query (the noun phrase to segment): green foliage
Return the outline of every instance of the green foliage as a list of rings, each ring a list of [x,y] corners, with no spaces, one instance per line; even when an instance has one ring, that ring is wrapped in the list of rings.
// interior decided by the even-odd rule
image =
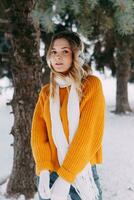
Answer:
[[[63,16],[68,15],[72,15],[74,18],[74,20],[77,25],[77,29],[84,33],[84,35],[91,35],[95,25],[99,26],[100,31],[104,31],[104,32],[111,29],[118,32],[118,34],[123,35],[130,35],[134,33],[134,4],[133,0],[74,0],[69,0],[71,1],[63,0],[50,0],[44,1],[46,0],[39,0],[35,10],[33,12],[33,16],[38,17],[42,25],[46,32],[54,32],[56,24],[60,23],[64,24],[64,20]]]
[[[50,2],[50,4],[51,6],[43,6],[46,4],[43,4],[39,5],[41,4],[36,5],[35,9],[33,10],[31,14],[34,18],[39,20],[42,26],[45,30],[47,32],[53,32],[55,27],[55,25],[53,21],[54,12],[51,4]]]
[[[98,0],[92,1],[94,0],[85,0],[87,1],[80,0],[75,0],[77,1],[72,0],[68,1],[66,0],[46,1],[42,0],[44,1],[39,0],[37,5],[36,6],[36,7],[32,14],[33,16],[38,18],[40,21],[46,32],[53,32],[55,28],[55,24],[61,23],[61,21],[64,25],[63,17],[66,14],[74,17],[74,19],[76,22],[78,27],[77,28],[81,30],[84,30],[85,34],[90,32],[91,30],[90,25],[89,27],[89,22],[91,14],[91,10],[95,8],[96,5],[98,5]],[[86,14],[86,18],[89,20],[85,20],[85,16]]]
[[[52,11],[51,8],[49,9],[47,9],[46,12],[41,15],[40,20],[41,23],[43,27],[46,31],[47,32],[53,32],[55,27],[55,25],[53,21],[53,16],[54,16]]]
[[[116,23],[115,28],[119,33],[119,34],[124,35],[130,35],[134,33],[134,4],[133,0],[110,0],[113,2],[113,6],[115,9],[114,18]]]
[[[96,6],[100,4],[99,3],[98,0],[86,0],[86,1],[89,6],[91,10],[95,9]]]
[[[57,0],[57,2],[56,0],[53,6],[54,10],[54,13],[60,14],[59,13],[61,14],[64,13],[67,6],[68,6],[68,2],[65,0],[59,0],[61,1]]]
[[[75,1],[71,0],[69,8],[74,14],[75,16],[79,15],[80,11],[80,5],[81,5],[79,0]]]

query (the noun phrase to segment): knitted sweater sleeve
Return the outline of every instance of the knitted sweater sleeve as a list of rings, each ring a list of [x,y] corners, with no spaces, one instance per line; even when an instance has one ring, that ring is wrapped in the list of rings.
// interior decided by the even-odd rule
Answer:
[[[81,111],[80,115],[80,119],[78,128],[72,141],[69,148],[62,165],[61,166],[58,170],[57,172],[59,176],[60,176],[71,183],[75,180],[76,175],[82,171],[82,170],[86,165],[92,158],[102,145],[102,141],[104,122],[104,117],[105,103],[100,80],[97,78],[93,79],[91,79],[87,85],[87,93],[84,101],[84,105]]]
[[[47,130],[45,121],[43,117],[43,107],[44,103],[43,98],[42,91],[41,89],[38,100],[36,104],[34,112],[32,121],[31,138],[31,144],[33,155],[35,161],[36,167],[36,174],[39,175],[40,171],[45,169],[50,170],[54,169],[51,161],[51,152],[50,145],[48,139]]]

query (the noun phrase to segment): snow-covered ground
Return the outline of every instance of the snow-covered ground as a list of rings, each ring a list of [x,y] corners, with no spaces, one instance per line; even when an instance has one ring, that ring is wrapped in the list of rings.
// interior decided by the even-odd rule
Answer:
[[[129,114],[125,116],[120,116],[116,115],[111,112],[115,107],[116,83],[116,79],[110,77],[110,73],[109,75],[107,71],[105,76],[99,74],[95,72],[96,75],[100,77],[102,83],[107,106],[106,111],[105,129],[104,134],[103,146],[104,160],[103,165],[98,166],[98,173],[99,173],[103,191],[103,200],[134,200],[134,178],[133,174],[134,166],[134,114]],[[13,116],[14,115],[10,114],[11,110],[10,106],[6,106],[7,99],[12,97],[12,91],[8,90],[1,95],[0,96],[0,180],[9,175],[11,171],[12,165],[13,153],[11,144],[13,139],[11,135],[9,135],[13,122]],[[129,100],[131,107],[134,111],[134,84],[128,84],[128,88]],[[3,196],[5,185],[0,186],[0,200],[5,200],[5,197]],[[23,200],[23,196],[19,199]],[[34,198],[37,199],[37,196]]]

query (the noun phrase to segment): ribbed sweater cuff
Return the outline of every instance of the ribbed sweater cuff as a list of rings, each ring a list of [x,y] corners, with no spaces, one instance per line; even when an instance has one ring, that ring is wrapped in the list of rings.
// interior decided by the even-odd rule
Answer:
[[[73,174],[67,170],[62,166],[62,167],[58,169],[57,174],[63,178],[67,181],[71,183],[73,183],[75,179],[75,174]]]
[[[37,165],[39,166],[36,166],[36,174],[39,175],[42,170],[49,170],[53,171],[54,168],[52,163],[48,161],[46,161],[44,162]]]

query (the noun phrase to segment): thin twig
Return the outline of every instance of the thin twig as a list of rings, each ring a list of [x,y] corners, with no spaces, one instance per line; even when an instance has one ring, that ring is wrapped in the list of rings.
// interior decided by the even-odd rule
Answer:
[[[6,184],[6,182],[10,175],[7,175],[7,176],[0,179],[0,185],[3,185],[5,182]]]

